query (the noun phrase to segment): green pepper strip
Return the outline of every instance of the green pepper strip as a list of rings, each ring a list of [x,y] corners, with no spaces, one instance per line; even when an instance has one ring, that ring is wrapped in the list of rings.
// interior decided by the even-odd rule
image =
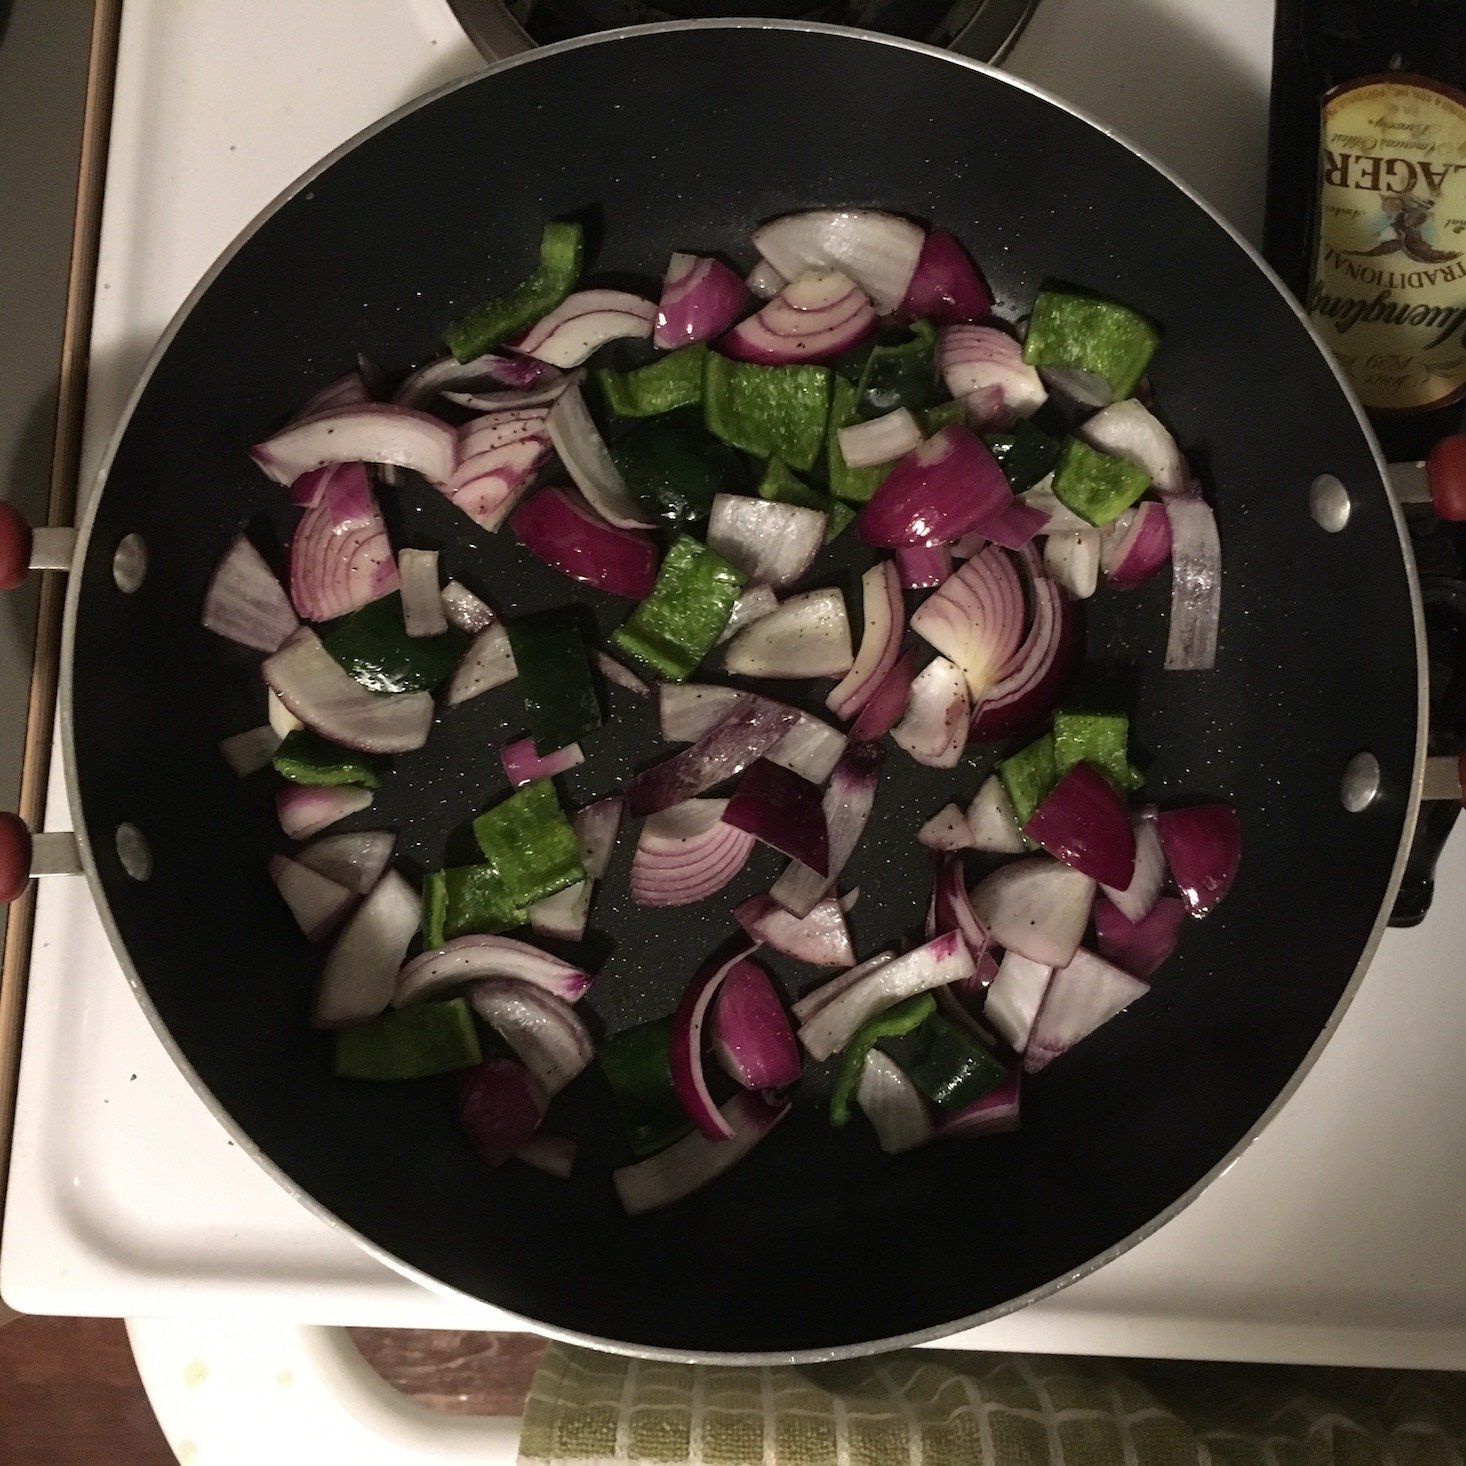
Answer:
[[[690,536],[679,535],[664,559],[651,594],[611,636],[614,645],[672,681],[684,681],[714,646],[747,579],[744,574]]]
[[[1063,448],[1063,440],[1044,432],[1027,419],[1019,419],[1005,433],[985,435],[984,441],[993,453],[1016,494],[1034,486],[1055,468]]]
[[[1000,1085],[1006,1076],[1004,1065],[971,1036],[940,1014],[936,1014],[918,1031],[913,1054],[903,1062],[902,1067],[915,1086],[940,1110],[959,1110],[973,1103]]]
[[[604,368],[596,370],[595,377],[609,410],[618,417],[643,417],[661,414],[702,402],[704,365],[708,350],[705,344],[697,344],[676,350],[646,366],[626,372]]]
[[[497,868],[491,862],[431,872],[425,878],[423,889],[423,930],[425,947],[430,950],[442,946],[446,940],[469,934],[497,934],[524,925],[528,920],[528,910],[513,901]]]
[[[599,1049],[598,1061],[611,1087],[616,1110],[620,1116],[634,1155],[640,1159],[657,1152],[689,1132],[691,1124],[675,1093],[669,1061],[670,1018],[662,1018],[621,1032],[604,1040]]]
[[[966,409],[961,401],[955,399],[924,410],[917,414],[926,437],[932,436],[943,428],[955,424],[964,424],[966,420]]]
[[[827,519],[825,543],[830,543],[844,531],[855,518],[855,511],[846,504],[807,485],[779,457],[770,457],[757,490],[759,496],[767,500],[814,509],[824,513]]]
[[[320,786],[358,785],[371,789],[379,788],[384,759],[342,748],[306,729],[295,729],[283,739],[272,760],[275,770],[288,779],[301,784]]]
[[[489,864],[497,871],[509,901],[517,908],[524,908],[586,878],[574,830],[562,810],[550,779],[538,779],[527,784],[472,822],[474,835]]]
[[[1091,524],[1101,526],[1109,524],[1139,499],[1150,484],[1149,475],[1136,465],[1096,450],[1077,439],[1070,439],[1065,445],[1054,474],[1053,491],[1060,502]]]
[[[1021,828],[1058,781],[1053,734],[1048,732],[1039,739],[1000,762],[997,771],[1014,809],[1017,824]]]
[[[603,718],[576,612],[567,608],[537,612],[505,621],[518,676],[517,680],[536,751],[543,756],[570,745],[601,726]]]
[[[857,405],[857,388],[843,378],[837,377],[834,384],[826,443],[827,476],[832,493],[840,499],[855,503],[865,503],[871,498],[892,466],[884,464],[855,469],[846,464],[838,439],[839,430],[860,420]]]
[[[820,365],[765,366],[729,360],[713,351],[706,356],[703,385],[704,419],[709,430],[723,441],[763,459],[777,454],[797,470],[809,471],[819,456],[829,415],[832,372]]]
[[[463,998],[423,1003],[386,1013],[365,1024],[338,1030],[335,1035],[335,1075],[340,1078],[380,1081],[403,1081],[438,1075],[471,1067],[482,1061],[480,1045],[470,1005]]]
[[[1035,302],[1026,333],[1023,356],[1026,363],[1039,367],[1076,369],[1094,374],[1107,381],[1117,399],[1129,396],[1140,381],[1160,342],[1159,328],[1141,314],[1114,301],[1083,293],[1050,287],[1041,291]]]
[[[1128,760],[1128,719],[1125,715],[1069,712],[1061,711],[1054,716],[1054,752],[1056,772],[1061,775],[1080,761],[1086,761],[1105,776],[1118,791],[1124,793],[1138,788],[1145,780]]]
[[[855,1094],[868,1053],[879,1041],[911,1033],[935,1014],[936,1006],[931,993],[923,993],[896,1004],[870,1018],[860,1027],[842,1052],[830,1103],[830,1122],[837,1128],[843,1127],[850,1121]]]
[[[873,345],[869,351],[856,382],[857,411],[864,417],[877,417],[902,407],[915,411],[935,407],[941,394],[936,368],[935,355],[937,332],[927,321],[917,320],[910,325],[911,339],[895,345]]]
[[[337,663],[368,690],[384,694],[432,690],[452,672],[466,651],[470,638],[454,628],[434,637],[408,638],[405,628],[400,594],[393,592],[333,622],[322,631],[322,643]]]
[[[553,221],[545,225],[541,240],[539,265],[533,273],[513,290],[484,304],[452,323],[444,333],[444,342],[457,360],[466,363],[528,328],[563,301],[578,281],[583,261],[583,232],[579,224]]]

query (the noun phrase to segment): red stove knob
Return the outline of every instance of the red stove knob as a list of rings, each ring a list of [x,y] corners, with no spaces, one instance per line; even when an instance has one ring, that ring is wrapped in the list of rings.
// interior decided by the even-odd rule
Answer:
[[[17,814],[0,811],[0,903],[13,902],[23,894],[30,881],[32,861],[32,837],[27,825]]]
[[[8,503],[0,502],[0,591],[12,590],[22,584],[29,574],[33,537],[32,528],[16,509]]]

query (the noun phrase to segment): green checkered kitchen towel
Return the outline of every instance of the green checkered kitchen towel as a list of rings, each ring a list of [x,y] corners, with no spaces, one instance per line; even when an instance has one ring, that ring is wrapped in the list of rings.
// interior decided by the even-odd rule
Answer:
[[[1172,1466],[1461,1466],[1466,1435],[1466,1377],[1434,1373],[1106,1360],[910,1351],[868,1360],[799,1368],[706,1367],[639,1361],[556,1344],[547,1353],[528,1397],[520,1446],[520,1466],[624,1466],[628,1463],[692,1463],[696,1466]]]

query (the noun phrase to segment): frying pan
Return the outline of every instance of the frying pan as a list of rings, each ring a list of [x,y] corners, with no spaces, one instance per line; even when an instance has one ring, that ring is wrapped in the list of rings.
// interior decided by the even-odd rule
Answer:
[[[551,1334],[642,1354],[752,1361],[823,1359],[934,1338],[1038,1299],[1123,1251],[1171,1217],[1237,1154],[1291,1090],[1333,1028],[1380,935],[1417,812],[1424,745],[1420,604],[1399,518],[1358,408],[1298,311],[1244,243],[1164,171],[1057,101],[981,65],[915,44],[814,26],[708,22],[607,34],[529,54],[417,104],[367,132],[290,189],[216,266],[166,334],[112,447],[69,586],[62,690],[66,768],[87,874],[122,963],[164,1042],[241,1144],[303,1200],[421,1282],[489,1301]],[[1019,1134],[885,1158],[862,1126],[830,1132],[818,1073],[777,1132],[729,1175],[678,1207],[633,1221],[620,1214],[606,1170],[624,1157],[594,1072],[559,1100],[587,1155],[568,1183],[516,1166],[485,1172],[457,1132],[450,1081],[377,1087],[332,1081],[327,1040],[306,1019],[317,964],[266,880],[263,853],[278,844],[267,777],[240,785],[215,753],[220,737],[261,721],[256,658],[201,631],[197,614],[212,564],[241,523],[265,546],[288,535],[289,513],[242,452],[362,352],[396,372],[433,355],[444,322],[527,273],[546,217],[586,218],[596,277],[646,283],[674,248],[722,251],[747,265],[752,226],[791,207],[871,203],[950,226],[984,265],[1005,315],[1017,315],[1048,275],[1080,282],[1146,310],[1166,329],[1152,377],[1159,402],[1215,501],[1226,562],[1219,662],[1212,673],[1162,673],[1167,577],[1131,596],[1098,597],[1090,615],[1090,665],[1076,702],[1129,710],[1154,797],[1231,799],[1242,815],[1242,871],[1226,903],[1192,929],[1147,996],[1031,1083]],[[689,974],[728,933],[730,904],[767,886],[779,862],[755,859],[722,904],[651,913],[628,903],[625,837],[593,918],[599,975],[587,1003],[608,1031],[670,1011]],[[494,748],[524,730],[512,687],[443,714],[426,749],[401,758],[362,826],[395,825],[409,871],[439,866],[465,820],[505,791]],[[865,893],[852,918],[860,951],[918,927],[928,880],[913,834],[941,802],[976,789],[984,759],[942,774],[890,759],[872,830],[847,874]],[[508,612],[578,599],[508,539],[478,535],[429,487],[411,482],[383,497],[398,544],[442,546],[446,570]],[[621,701],[566,793],[579,804],[657,756],[648,714]],[[1320,475],[1339,479],[1353,507],[1339,533],[1325,532],[1309,508]],[[1364,753],[1378,770],[1345,805],[1340,781]],[[809,970],[775,965],[791,993],[811,986]],[[829,572],[849,583],[857,546]]]

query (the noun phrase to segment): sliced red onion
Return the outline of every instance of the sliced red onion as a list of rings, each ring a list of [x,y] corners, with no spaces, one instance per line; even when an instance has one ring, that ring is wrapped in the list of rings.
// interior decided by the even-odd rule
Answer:
[[[1087,599],[1094,594],[1098,583],[1101,549],[1101,531],[1089,528],[1075,532],[1049,533],[1044,545],[1044,563],[1047,574],[1077,599]]]
[[[439,581],[439,555],[437,551],[406,548],[398,556],[398,570],[401,580],[404,629],[410,638],[441,636],[448,628]]]
[[[1126,807],[1108,780],[1089,763],[1081,761],[1069,768],[1024,824],[1024,833],[1058,859],[1106,887],[1127,887],[1135,870],[1136,840]]]
[[[899,547],[893,552],[901,587],[907,590],[931,589],[941,585],[953,572],[952,546],[945,544]]]
[[[876,954],[857,966],[810,991],[791,1005],[791,1014],[798,1024],[804,1024],[829,1003],[864,980],[871,971],[895,959],[894,951],[886,950]]]
[[[643,533],[611,525],[598,514],[572,489],[553,487],[539,491],[516,511],[510,522],[513,531],[533,554],[571,578],[612,594],[638,600],[648,597],[656,580],[659,558],[655,542]]]
[[[483,601],[456,581],[449,581],[440,594],[446,621],[456,629],[470,635],[476,635],[491,626],[496,619],[494,611]]]
[[[975,408],[978,419],[975,425],[985,430],[1003,430],[1015,419],[1029,416],[1047,401],[1048,392],[1038,371],[1023,361],[1021,344],[996,326],[963,324],[946,327],[939,336],[937,359],[939,373],[952,396],[963,399],[971,415]]]
[[[629,812],[639,817],[672,807],[738,775],[776,745],[795,724],[799,715],[793,708],[749,694],[737,698],[723,718],[690,747],[633,777],[625,786]]]
[[[1002,511],[1013,498],[1006,476],[986,445],[964,426],[956,424],[945,426],[893,466],[856,518],[858,535],[868,544],[887,547],[954,541]]]
[[[572,1173],[578,1149],[576,1142],[568,1137],[535,1133],[514,1152],[515,1157],[536,1169],[560,1179],[568,1179]]]
[[[1080,608],[1055,581],[1039,578],[1030,581],[1034,612],[1025,638],[975,709],[971,730],[972,739],[987,741],[1003,738],[1032,726],[1051,713],[1083,658],[1084,628]]]
[[[219,744],[219,752],[236,776],[244,778],[269,765],[283,738],[267,723],[225,738]]]
[[[968,810],[967,819],[973,847],[984,852],[1004,854],[1022,854],[1026,848],[1022,832],[1019,828],[1011,801],[1000,779],[994,774],[984,782]]]
[[[562,394],[551,409],[548,418],[548,431],[552,444],[566,471],[592,507],[610,524],[625,529],[651,529],[656,522],[636,503],[611,457],[579,390],[573,387]]]
[[[1078,431],[1078,436],[1094,448],[1135,465],[1147,473],[1154,488],[1164,496],[1185,492],[1190,479],[1189,468],[1174,438],[1140,401],[1131,398],[1106,406],[1089,418]]]
[[[797,960],[817,966],[850,968],[856,961],[842,907],[836,899],[828,897],[817,903],[805,918],[795,917],[767,895],[751,898],[734,909],[733,916],[751,939]]]
[[[370,403],[330,410],[289,426],[248,450],[252,459],[272,480],[287,486],[306,473],[330,463],[364,462],[393,465],[415,471],[439,487],[449,481],[457,461],[457,438],[453,429],[435,417],[392,404]]]
[[[604,289],[575,291],[513,344],[518,352],[563,370],[582,365],[599,347],[618,339],[648,339],[651,335],[658,310],[652,303],[628,292]]]
[[[361,895],[368,894],[380,880],[390,861],[396,845],[396,836],[387,831],[360,831],[322,837],[296,851],[293,858],[300,864]]]
[[[399,588],[399,569],[363,464],[352,462],[332,466],[327,473],[315,507],[306,512],[297,524],[290,546],[290,590],[295,609],[306,620],[326,621],[349,613]]]
[[[595,883],[604,878],[619,831],[625,801],[618,797],[600,800],[576,813],[571,820],[587,878],[530,906],[530,926],[540,935],[568,941],[581,941],[587,927]]]
[[[924,319],[938,326],[949,327],[981,320],[992,313],[993,298],[987,283],[962,246],[947,230],[938,228],[930,231],[925,239],[912,279],[896,313],[901,320]]]
[[[317,506],[338,465],[329,464],[302,475],[291,483],[289,490],[290,503],[295,507],[308,510]]]
[[[798,861],[792,862],[777,880],[769,893],[777,903],[798,917],[807,917],[818,902],[831,891],[858,844],[869,819],[886,753],[878,743],[851,743],[836,766],[822,800],[822,810],[828,838],[828,874],[823,874]]]
[[[690,799],[650,816],[642,826],[631,865],[629,881],[633,902],[643,906],[679,906],[695,903],[723,888],[741,871],[754,845],[753,835],[722,822],[727,799]]]
[[[431,361],[407,375],[392,398],[399,406],[420,409],[451,389],[466,393],[490,384],[497,384],[519,392],[530,392],[542,388],[551,389],[565,379],[554,368],[528,357],[491,353],[462,364],[449,355]],[[498,407],[516,405],[503,401]]]
[[[996,976],[988,989],[983,1010],[984,1017],[1020,1056],[1025,1051],[1054,968],[1031,960],[1010,950],[1004,957]]]
[[[1155,809],[1147,807],[1136,812],[1132,818],[1135,847],[1135,858],[1131,879],[1125,887],[1101,883],[1106,896],[1132,921],[1141,921],[1154,906],[1159,896],[1166,875],[1166,862],[1157,831]]]
[[[1055,971],[1048,984],[1041,1007],[1024,1051],[1024,1069],[1034,1074],[1149,991],[1148,985],[1094,954],[1080,948],[1069,964]]]
[[[808,571],[823,545],[827,518],[823,511],[781,502],[721,493],[713,498],[706,539],[707,546],[746,574],[750,581],[762,583],[777,593],[792,585]]]
[[[372,791],[354,786],[312,786],[293,784],[282,785],[276,796],[277,817],[282,830],[291,839],[304,841],[342,819],[370,807],[374,797]]]
[[[358,900],[355,892],[284,856],[271,855],[268,865],[270,877],[307,940],[314,943],[323,940],[339,927]]]
[[[238,643],[267,652],[275,652],[299,626],[298,618],[279,582],[254,545],[242,533],[233,540],[215,568],[203,601],[201,623],[205,628]]]
[[[720,645],[729,640],[746,626],[771,613],[778,608],[779,602],[773,591],[764,585],[755,584],[746,588],[735,603],[718,641]]]
[[[1240,823],[1234,806],[1222,803],[1211,803],[1161,811],[1156,816],[1157,831],[1173,878],[1190,915],[1205,916],[1226,896],[1235,878],[1240,861],[1241,849]]]
[[[916,674],[917,650],[913,647],[900,657],[878,684],[850,730],[851,742],[874,742],[896,725],[906,712]]]
[[[850,629],[843,594],[836,588],[809,591],[785,600],[778,609],[745,628],[727,646],[723,664],[734,675],[772,678],[843,677],[853,665]]]
[[[357,406],[371,402],[374,398],[360,369],[353,369],[313,394],[301,407],[291,420],[292,424],[308,421],[312,418],[337,409]]]
[[[470,420],[458,430],[458,464],[449,482],[442,487],[446,496],[485,531],[494,532],[504,523],[550,452],[549,408],[539,407],[487,414]]]
[[[434,714],[433,699],[426,692],[379,694],[368,691],[335,661],[314,632],[303,626],[262,665],[264,681],[294,715],[313,731],[342,747],[373,753],[401,753],[420,747],[426,742]]]
[[[506,627],[496,622],[477,635],[443,687],[443,698],[447,705],[454,706],[514,680],[518,675]]]
[[[838,430],[839,449],[848,467],[856,469],[893,462],[915,449],[924,440],[921,427],[908,409],[900,408],[873,419],[855,423]]]
[[[892,1155],[904,1153],[928,1143],[935,1136],[935,1129],[924,1099],[913,1083],[891,1058],[877,1049],[871,1049],[866,1055],[855,1091],[855,1100],[875,1130],[880,1147],[884,1153]]]
[[[911,616],[911,628],[960,670],[970,697],[982,697],[998,680],[1023,639],[1025,612],[1022,587],[1011,559],[997,546],[990,546],[963,565]]]
[[[592,654],[592,659],[600,672],[608,681],[639,696],[645,696],[650,694],[651,689],[647,682],[620,662],[603,651],[595,650]]]
[[[811,1057],[820,1062],[842,1049],[869,1018],[900,1001],[945,984],[971,977],[975,970],[969,949],[956,932],[941,935],[908,953],[878,966],[820,1007],[802,1026],[798,1036]]]
[[[1045,523],[1039,532],[1049,534],[1070,532],[1075,533],[1093,529],[1091,525],[1062,504],[1052,490],[1052,474],[1018,496],[1019,502],[1045,515]]]
[[[825,875],[829,868],[828,836],[817,785],[770,761],[761,759],[749,766],[722,817],[726,824],[746,831],[759,841]]]
[[[443,391],[444,399],[478,413],[491,414],[520,409],[549,406],[564,392],[582,381],[585,373],[580,369],[562,374],[545,367],[551,374],[547,380],[529,387],[490,392],[480,391]]]
[[[503,746],[500,751],[502,765],[511,785],[517,788],[538,779],[556,777],[584,763],[584,755],[578,743],[573,743],[542,757],[537,753],[533,738],[527,737]]]
[[[442,947],[421,954],[396,972],[392,1004],[396,1008],[486,980],[503,979],[531,984],[568,1003],[577,1003],[591,983],[591,975],[569,962],[516,939],[500,935],[471,934],[446,941]]]
[[[970,892],[973,910],[998,945],[1048,966],[1062,966],[1071,959],[1082,938],[1094,903],[1095,883],[1090,877],[1044,855],[1011,861],[989,875]]]
[[[726,331],[736,320],[747,298],[748,287],[729,267],[713,257],[674,252],[669,258],[656,313],[653,343],[657,348],[670,349],[711,340]]]
[[[966,1139],[1017,1131],[1020,1122],[1021,1066],[1015,1062],[1009,1066],[1008,1075],[1002,1084],[963,1109],[942,1119],[938,1127],[938,1135],[943,1138]]]
[[[552,1099],[586,1068],[596,1052],[591,1034],[572,1006],[531,983],[506,979],[490,979],[474,984],[468,991],[469,1002],[477,1016],[494,1029],[536,1079],[548,1099]]]
[[[1146,580],[1170,558],[1172,549],[1170,518],[1164,505],[1147,499],[1126,511],[1104,530],[1101,537],[1100,568],[1105,575],[1107,584],[1123,590],[1135,589]]]
[[[668,1053],[673,1085],[680,1103],[701,1133],[712,1140],[728,1140],[733,1132],[732,1127],[718,1109],[708,1088],[702,1057],[702,1030],[712,1004],[725,980],[755,949],[755,945],[741,945],[731,957],[706,964],[684,991],[672,1017]]]
[[[1134,923],[1109,899],[1102,897],[1095,903],[1094,918],[1098,949],[1103,956],[1138,978],[1147,979],[1173,954],[1179,942],[1180,930],[1186,919],[1186,904],[1178,897],[1160,896],[1144,918]]]
[[[788,282],[768,261],[761,259],[748,274],[744,282],[749,293],[761,300],[771,300],[780,293]]]
[[[925,242],[925,231],[910,221],[878,210],[812,210],[776,218],[754,230],[753,243],[765,260],[789,281],[810,269],[832,268],[843,272],[867,294],[881,314],[893,313],[905,298],[916,271]]]
[[[970,704],[962,671],[945,657],[937,656],[918,674],[912,684],[905,713],[891,731],[894,741],[918,762],[930,767],[949,768],[956,766],[967,743]]]
[[[417,892],[396,872],[389,869],[347,922],[327,958],[313,998],[312,1021],[317,1028],[332,1028],[365,1022],[383,1012],[391,1002],[399,968],[421,922],[421,903]]]
[[[1002,512],[985,521],[982,527],[984,535],[995,545],[1013,551],[1021,550],[1048,526],[1048,518],[1042,511],[1016,499],[1004,508]]]
[[[943,852],[952,852],[975,847],[971,829],[965,814],[956,804],[948,804],[922,826],[918,833],[918,842],[928,849]]]
[[[549,1101],[528,1069],[510,1059],[491,1060],[463,1073],[458,1082],[458,1116],[461,1128],[478,1158],[493,1169],[522,1152],[534,1137]]]
[[[772,1106],[757,1094],[742,1090],[719,1111],[728,1138],[712,1140],[696,1130],[655,1155],[612,1172],[612,1180],[625,1212],[634,1216],[660,1209],[685,1198],[736,1165],[789,1111],[788,1103]]]
[[[726,718],[741,697],[755,696],[733,688],[693,683],[680,684],[662,683],[658,689],[662,737],[671,742],[694,742]],[[819,719],[795,709],[790,709],[796,720],[792,728],[763,756],[818,784],[827,779],[847,747],[845,737]]]
[[[932,920],[935,934],[955,931],[966,944],[975,964],[981,960],[990,945],[989,932],[973,910],[965,882],[964,867],[960,855],[950,854],[940,858],[933,885]]]
[[[712,1050],[725,1072],[745,1090],[766,1092],[786,1089],[798,1080],[802,1067],[797,1042],[780,998],[766,972],[758,964],[746,959],[736,962],[725,977],[712,1008],[710,1028]]]
[[[1172,598],[1168,639],[1164,663],[1166,670],[1210,670],[1215,664],[1220,614],[1221,584],[1221,549],[1213,510],[1198,496],[1173,496],[1164,503],[1171,529]]]
[[[863,628],[860,649],[848,673],[827,695],[826,704],[839,718],[853,718],[865,707],[896,663],[905,626],[905,615],[898,564],[891,561],[881,561],[867,569],[862,577]]]

